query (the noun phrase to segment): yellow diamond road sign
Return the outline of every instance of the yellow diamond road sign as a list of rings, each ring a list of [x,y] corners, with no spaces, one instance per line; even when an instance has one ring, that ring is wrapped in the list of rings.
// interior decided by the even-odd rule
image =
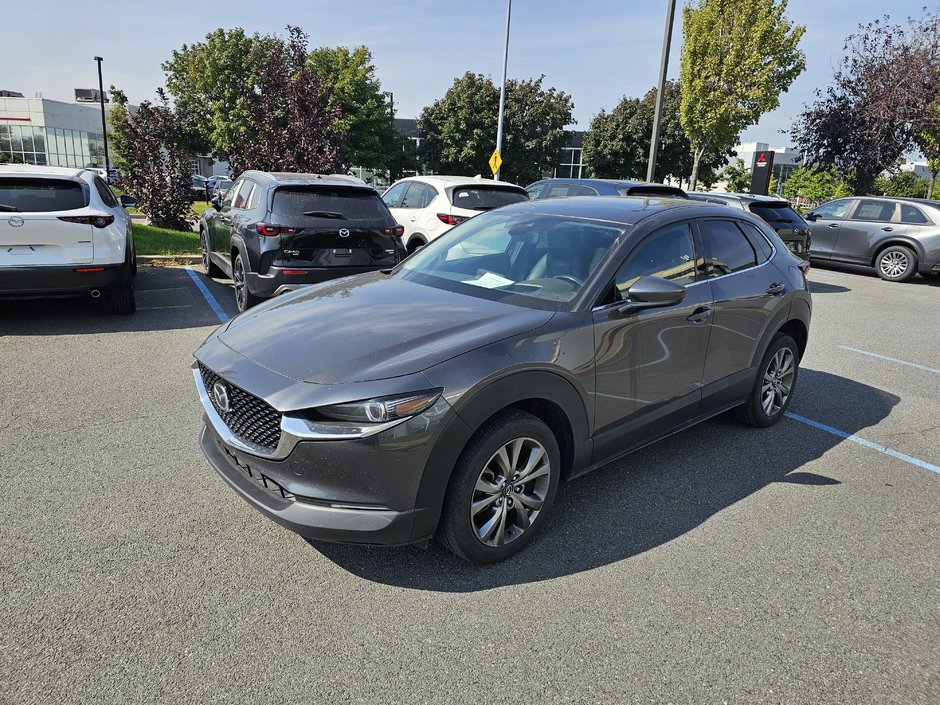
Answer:
[[[503,161],[498,150],[494,150],[494,151],[489,160],[489,165],[494,175],[495,176],[499,171]]]

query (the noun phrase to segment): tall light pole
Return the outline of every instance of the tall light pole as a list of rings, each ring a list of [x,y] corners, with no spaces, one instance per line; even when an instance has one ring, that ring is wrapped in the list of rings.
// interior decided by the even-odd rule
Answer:
[[[103,88],[102,71],[101,65],[102,57],[97,56],[93,58],[97,63],[99,83],[99,98],[101,111],[102,129],[105,158],[105,168],[107,175],[106,180],[110,181],[110,164],[108,148],[107,135],[106,115],[105,108],[105,96]]]
[[[667,0],[667,17],[662,52],[660,73],[657,94],[647,172],[647,181],[652,182],[654,178],[659,142],[661,115],[664,98],[664,93],[675,11],[675,0]]]
[[[511,0],[507,0],[507,9],[505,38],[504,55],[500,96],[496,150],[501,156],[504,120],[505,100],[507,69],[510,26],[511,10]],[[501,168],[494,172],[494,180],[499,180]]]

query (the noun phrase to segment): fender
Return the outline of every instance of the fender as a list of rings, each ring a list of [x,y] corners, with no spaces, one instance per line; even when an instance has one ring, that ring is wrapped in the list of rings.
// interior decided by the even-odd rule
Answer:
[[[798,297],[794,296],[788,307],[783,307],[774,316],[767,326],[751,361],[751,367],[755,368],[759,365],[777,332],[788,322],[792,320],[800,320],[806,328],[808,335],[809,328],[810,310],[806,301]]]
[[[564,411],[572,432],[572,467],[576,468],[588,464],[591,454],[588,418],[583,400],[573,385],[559,374],[542,370],[533,370],[514,373],[487,383],[478,391],[465,393],[453,406],[454,416],[441,435],[425,468],[416,499],[416,509],[412,540],[417,541],[428,538],[434,533],[440,520],[444,496],[455,466],[466,445],[475,433],[497,412],[518,402],[530,399],[543,399],[554,403]]]
[[[870,249],[869,254],[870,266],[875,267],[877,254],[885,248],[893,246],[904,246],[914,251],[919,263],[923,262],[926,256],[923,244],[916,240],[904,235],[892,235],[891,237],[877,243]]]

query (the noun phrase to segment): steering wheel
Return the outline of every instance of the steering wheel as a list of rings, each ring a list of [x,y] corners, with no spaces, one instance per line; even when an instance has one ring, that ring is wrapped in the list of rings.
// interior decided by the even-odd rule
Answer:
[[[570,283],[579,288],[583,286],[584,282],[578,278],[572,275],[562,274],[564,275],[556,275],[551,278],[562,280]]]

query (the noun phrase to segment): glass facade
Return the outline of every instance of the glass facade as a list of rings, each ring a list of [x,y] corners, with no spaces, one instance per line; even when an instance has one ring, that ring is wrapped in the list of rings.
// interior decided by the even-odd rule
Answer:
[[[5,162],[60,166],[78,168],[104,166],[104,147],[102,135],[97,133],[57,128],[44,128],[26,125],[0,125],[0,162]]]

